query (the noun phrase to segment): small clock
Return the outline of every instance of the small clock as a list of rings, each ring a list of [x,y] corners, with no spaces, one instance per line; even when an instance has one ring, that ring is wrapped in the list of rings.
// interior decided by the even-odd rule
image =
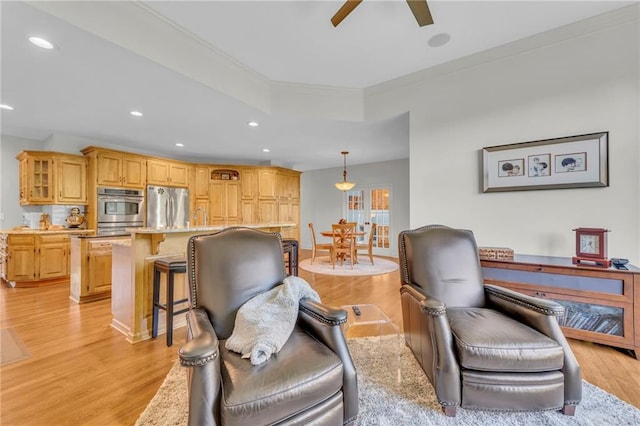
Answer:
[[[609,230],[601,228],[577,228],[572,231],[576,231],[576,255],[572,259],[573,264],[583,264],[593,266],[606,267],[610,267],[610,262],[607,258],[607,233]]]

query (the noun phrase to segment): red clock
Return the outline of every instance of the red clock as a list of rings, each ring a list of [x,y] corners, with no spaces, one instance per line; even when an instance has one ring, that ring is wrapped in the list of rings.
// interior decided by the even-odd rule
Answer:
[[[610,267],[611,263],[607,258],[607,233],[609,230],[602,228],[577,228],[572,231],[576,231],[576,255],[572,259],[573,264],[581,264],[591,266],[605,267],[606,268]]]

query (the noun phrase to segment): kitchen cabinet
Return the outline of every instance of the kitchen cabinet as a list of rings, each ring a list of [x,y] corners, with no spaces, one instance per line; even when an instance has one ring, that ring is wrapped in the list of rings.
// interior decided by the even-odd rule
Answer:
[[[239,181],[212,180],[209,186],[210,189],[209,222],[212,225],[241,224],[240,209],[240,195],[241,191]]]
[[[40,233],[15,233],[1,234],[0,241],[1,248],[0,257],[3,265],[0,269],[2,279],[10,285],[17,287],[28,287],[63,282],[67,282],[69,278],[69,262],[70,248],[69,233],[44,232]]]
[[[37,205],[46,204],[52,204],[54,201],[54,162],[53,153],[47,152],[22,151],[16,158],[20,161],[19,166],[20,172],[19,176],[20,194],[20,205],[26,205],[33,204]]]
[[[57,156],[55,160],[57,164],[55,177],[57,190],[56,193],[56,202],[60,204],[83,205],[87,205],[87,162],[85,158],[77,156],[64,155],[66,156]]]
[[[126,236],[122,237],[107,237],[71,238],[71,274],[70,299],[78,303],[82,303],[111,297],[112,277],[112,248],[114,243],[120,243],[129,241],[131,237]]]
[[[258,198],[263,199],[277,199],[277,175],[275,169],[259,169],[258,174]]]
[[[279,171],[277,174],[277,195],[280,199],[284,198],[290,200],[299,200],[300,197],[299,192],[299,173],[292,173],[288,171]]]
[[[9,235],[3,234],[2,239],[3,243],[4,263],[4,273],[1,278],[14,287],[16,281],[25,281],[27,282],[35,280],[37,275],[36,268],[36,237],[33,235]]]
[[[107,150],[90,146],[81,151],[89,160],[88,166],[89,170],[90,182],[96,182],[97,186],[111,187],[132,188],[140,189],[146,187],[146,161],[145,157],[135,155],[118,151]],[[93,194],[95,187],[89,188],[89,193]]]
[[[278,204],[277,200],[273,200],[265,199],[267,200],[259,199],[257,204],[258,216],[258,223],[278,223]]]
[[[282,234],[283,238],[299,240],[299,222],[300,208],[299,201],[293,200],[289,201],[279,200],[279,223],[296,223],[297,227],[287,228],[283,229]]]
[[[208,167],[194,166],[193,180],[190,189],[190,195],[194,198],[208,198],[209,189],[210,171]]]
[[[149,159],[147,162],[147,183],[154,185],[161,185],[183,187],[189,187],[189,176],[190,168],[188,164],[184,163],[170,161],[157,159]]]
[[[553,300],[565,306],[565,315],[558,320],[566,337],[629,349],[635,354],[637,359],[640,354],[640,268],[628,264],[629,271],[607,268],[591,267],[572,264],[571,258],[522,255],[515,255],[513,261],[481,260],[484,282],[509,288],[533,296]]]

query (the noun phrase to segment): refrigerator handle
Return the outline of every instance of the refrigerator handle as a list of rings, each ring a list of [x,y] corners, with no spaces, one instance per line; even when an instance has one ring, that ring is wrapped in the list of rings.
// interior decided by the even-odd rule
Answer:
[[[174,202],[173,197],[170,196],[168,199],[168,219],[167,223],[168,227],[173,228],[174,226]]]

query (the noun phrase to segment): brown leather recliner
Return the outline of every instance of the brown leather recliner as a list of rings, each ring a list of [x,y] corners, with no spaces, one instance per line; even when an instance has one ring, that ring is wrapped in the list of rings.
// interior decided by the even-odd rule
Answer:
[[[437,397],[446,415],[455,416],[456,407],[505,411],[559,410],[568,415],[573,415],[582,395],[581,370],[560,328],[556,317],[562,315],[564,308],[558,303],[528,296],[495,285],[484,285],[475,239],[471,231],[455,229],[439,225],[431,225],[399,233],[399,255],[402,285],[400,289],[405,339],[435,389]]]
[[[355,369],[340,325],[346,321],[347,313],[307,299],[300,300],[297,322],[293,332],[280,351],[263,364],[253,365],[239,354],[225,349],[225,341],[233,331],[237,311],[247,300],[282,283],[285,277],[280,235],[246,228],[230,228],[214,234],[191,237],[188,243],[188,276],[191,292],[190,297],[191,309],[187,316],[187,343],[179,349],[179,354],[182,365],[189,367],[189,425],[296,425],[312,423],[319,425],[337,425],[354,423],[358,412],[358,394]]]

